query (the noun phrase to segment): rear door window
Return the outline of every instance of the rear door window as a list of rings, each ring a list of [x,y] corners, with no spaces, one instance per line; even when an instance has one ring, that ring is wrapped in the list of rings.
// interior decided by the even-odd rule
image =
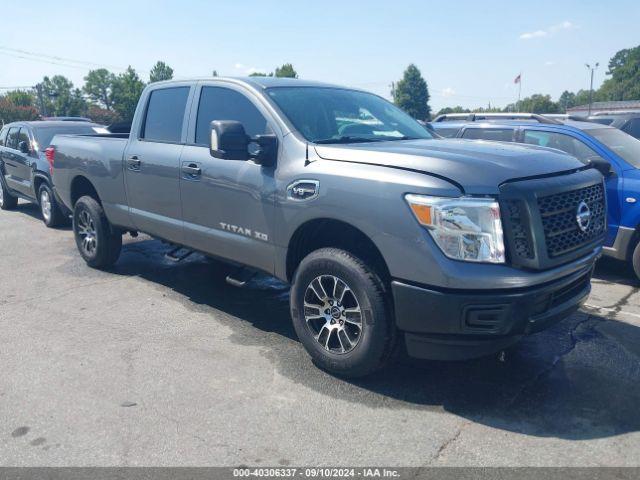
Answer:
[[[189,87],[176,87],[154,90],[151,94],[148,102],[146,115],[141,138],[148,141],[171,143],[177,143],[181,142],[183,126],[187,101],[189,94]]]
[[[479,139],[491,141],[497,141],[512,142],[514,130],[513,129],[495,128],[467,128],[463,133],[462,138],[469,139]]]

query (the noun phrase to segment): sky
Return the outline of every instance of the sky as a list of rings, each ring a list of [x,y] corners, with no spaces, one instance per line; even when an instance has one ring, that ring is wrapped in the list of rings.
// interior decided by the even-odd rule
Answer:
[[[518,88],[513,79],[522,72],[522,97],[535,93],[550,94],[555,99],[565,90],[589,89],[589,73],[584,63],[601,63],[593,78],[596,89],[606,77],[608,60],[620,49],[639,46],[640,2],[636,0],[540,0],[525,2],[486,0],[392,1],[216,0],[147,1],[139,0],[99,2],[31,0],[27,2],[4,2],[0,21],[0,93],[7,87],[34,85],[46,75],[64,74],[80,87],[88,70],[103,66],[119,73],[131,64],[145,81],[154,63],[160,59],[173,67],[175,78],[210,76],[213,70],[224,76],[243,76],[255,71],[267,72],[284,63],[292,63],[300,77],[366,89],[389,98],[390,84],[399,79],[410,62],[417,65],[429,85],[432,110],[458,105],[469,107],[503,106],[517,100]]]

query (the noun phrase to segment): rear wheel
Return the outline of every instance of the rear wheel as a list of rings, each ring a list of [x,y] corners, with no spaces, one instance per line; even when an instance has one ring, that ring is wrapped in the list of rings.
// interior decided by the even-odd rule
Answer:
[[[3,180],[0,180],[0,209],[5,210],[11,210],[15,209],[18,203],[18,198],[7,191]]]
[[[318,366],[332,373],[346,377],[359,377],[372,373],[385,365],[393,348],[395,329],[385,301],[385,296],[381,280],[373,270],[358,258],[343,250],[332,248],[323,248],[308,255],[301,263],[295,275],[291,293],[291,309],[294,327],[301,342]]]
[[[56,227],[64,224],[67,220],[54,196],[53,192],[47,183],[43,183],[40,188],[38,198],[42,217],[46,226],[50,228]]]
[[[100,204],[93,197],[85,196],[79,199],[75,205],[73,217],[73,229],[77,247],[85,262],[91,267],[99,269],[107,268],[113,265],[119,257],[122,245],[122,234],[114,232]]]
[[[632,265],[636,276],[640,281],[640,243],[639,241],[635,248],[632,258]]]

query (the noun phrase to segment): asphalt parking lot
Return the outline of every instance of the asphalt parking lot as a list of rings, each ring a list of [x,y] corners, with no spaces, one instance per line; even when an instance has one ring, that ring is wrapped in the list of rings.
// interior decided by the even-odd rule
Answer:
[[[196,256],[176,265],[163,259],[163,244],[148,238],[128,239],[119,263],[110,273],[90,270],[78,256],[70,229],[46,230],[34,206],[22,203],[17,211],[0,213],[0,464],[4,466],[163,466],[246,465],[423,466],[460,465],[493,466],[550,466],[640,466],[640,290],[627,269],[611,261],[598,266],[592,295],[585,309],[550,330],[527,338],[501,360],[496,357],[460,363],[399,361],[371,379],[341,381],[315,368],[297,341],[289,319],[287,288],[266,277],[255,279],[248,288],[238,289],[225,284],[225,267]]]

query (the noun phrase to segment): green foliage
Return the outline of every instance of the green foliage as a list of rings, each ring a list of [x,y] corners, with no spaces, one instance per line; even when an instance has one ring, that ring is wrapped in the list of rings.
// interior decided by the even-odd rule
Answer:
[[[101,106],[108,111],[112,110],[113,101],[112,96],[113,86],[116,78],[114,74],[105,69],[98,69],[96,70],[92,70],[84,77],[85,83],[83,90],[90,100]]]
[[[274,74],[272,74],[276,77],[291,78],[298,78],[298,75],[291,63],[286,63],[281,66],[276,68]]]
[[[620,50],[611,58],[608,65],[609,69],[607,74],[612,76],[603,83],[598,92],[598,100],[607,101],[630,100],[635,100],[640,99],[640,46],[632,48]]]
[[[440,115],[456,113],[468,113],[472,112],[468,109],[464,108],[460,106],[457,106],[453,107],[446,107],[439,110],[435,116],[436,117]]]
[[[535,94],[521,100],[519,107],[521,112],[534,113],[558,113],[558,104],[552,100],[550,95]]]
[[[56,75],[50,78],[45,76],[40,85],[42,96],[42,103],[44,107],[44,112],[49,116],[82,116],[86,115],[88,105],[80,89],[74,88],[73,83],[65,77],[60,75]]]
[[[395,104],[416,119],[426,121],[430,118],[429,95],[427,84],[418,68],[413,63],[405,71],[403,77],[395,86],[392,90],[392,94]]]
[[[35,104],[35,97],[34,93],[30,91],[20,90],[13,90],[9,91],[5,94],[5,98],[15,106],[24,107],[33,107]]]
[[[158,61],[151,70],[150,75],[150,83],[159,82],[159,81],[172,80],[174,72],[172,68],[162,61]]]
[[[112,90],[113,104],[113,108],[123,121],[132,121],[139,98],[145,86],[144,82],[141,80],[133,68],[130,65],[125,72],[118,75],[115,79]]]
[[[39,118],[39,114],[35,107],[15,104],[6,95],[0,97],[0,126],[4,124],[16,121],[25,121],[36,120]]]
[[[120,119],[119,115],[113,110],[108,110],[97,105],[91,105],[88,106],[87,116],[93,121],[100,124],[105,125],[110,125],[119,121]]]

